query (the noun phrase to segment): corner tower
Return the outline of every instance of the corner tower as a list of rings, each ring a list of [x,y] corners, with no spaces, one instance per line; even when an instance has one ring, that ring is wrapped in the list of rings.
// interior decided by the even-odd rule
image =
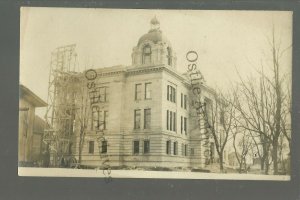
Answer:
[[[165,65],[171,68],[176,69],[176,55],[169,41],[162,33],[160,29],[160,23],[155,16],[150,22],[150,28],[149,32],[143,35],[138,41],[137,46],[133,48],[132,57],[132,65],[138,67],[146,66],[161,65]]]

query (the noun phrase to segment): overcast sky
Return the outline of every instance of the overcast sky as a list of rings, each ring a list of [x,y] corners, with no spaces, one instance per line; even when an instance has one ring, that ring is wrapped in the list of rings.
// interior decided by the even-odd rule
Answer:
[[[133,47],[137,45],[138,39],[150,30],[150,21],[155,15],[160,22],[160,27],[163,33],[169,40],[177,56],[177,70],[184,73],[187,69],[186,53],[192,49],[200,55],[197,64],[206,79],[208,86],[226,88],[229,82],[237,80],[235,66],[244,76],[253,73],[253,66],[260,66],[261,59],[270,63],[268,38],[272,35],[272,24],[274,24],[276,36],[281,42],[282,49],[292,44],[292,12],[282,11],[222,11],[162,10],[139,10],[58,8],[22,8],[21,13],[20,82],[46,101],[48,92],[48,83],[51,52],[57,47],[70,44],[76,44],[76,51],[78,55],[78,62],[80,69],[109,67],[116,65],[131,65],[131,55]],[[282,70],[287,71],[291,70],[291,58],[292,48],[282,58]],[[36,114],[43,116],[45,109],[39,109]]]

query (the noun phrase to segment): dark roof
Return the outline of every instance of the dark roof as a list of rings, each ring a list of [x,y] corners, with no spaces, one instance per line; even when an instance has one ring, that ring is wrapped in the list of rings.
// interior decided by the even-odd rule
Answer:
[[[35,116],[33,126],[33,132],[37,134],[43,134],[45,128],[47,128],[47,124],[43,119],[36,115]]]
[[[151,30],[146,34],[145,34],[139,39],[138,44],[139,45],[143,42],[147,40],[151,41],[156,44],[159,42],[164,42],[168,44],[170,47],[171,45],[168,39],[163,35],[161,30],[155,29],[153,29]]]
[[[46,107],[47,105],[47,103],[39,97],[26,87],[24,85],[20,84],[19,93],[19,97],[22,98],[23,98],[32,104],[33,106],[38,107]]]

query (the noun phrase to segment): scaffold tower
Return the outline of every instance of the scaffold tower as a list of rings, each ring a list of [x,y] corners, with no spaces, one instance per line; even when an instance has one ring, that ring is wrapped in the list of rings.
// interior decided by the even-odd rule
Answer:
[[[70,155],[71,143],[71,138],[73,133],[75,116],[75,94],[76,90],[74,86],[78,78],[77,74],[77,55],[75,51],[76,44],[74,44],[56,48],[51,54],[50,68],[47,103],[48,103],[45,119],[49,128],[44,130],[43,141],[47,145],[50,155],[50,166],[60,166],[61,160],[66,158]]]

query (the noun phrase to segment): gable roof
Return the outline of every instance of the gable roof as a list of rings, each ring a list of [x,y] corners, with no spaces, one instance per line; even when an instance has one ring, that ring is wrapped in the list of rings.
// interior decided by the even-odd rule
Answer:
[[[46,107],[47,105],[47,103],[39,97],[29,89],[23,85],[21,84],[20,83],[19,92],[19,98],[23,98],[32,104],[33,106],[38,107]]]

